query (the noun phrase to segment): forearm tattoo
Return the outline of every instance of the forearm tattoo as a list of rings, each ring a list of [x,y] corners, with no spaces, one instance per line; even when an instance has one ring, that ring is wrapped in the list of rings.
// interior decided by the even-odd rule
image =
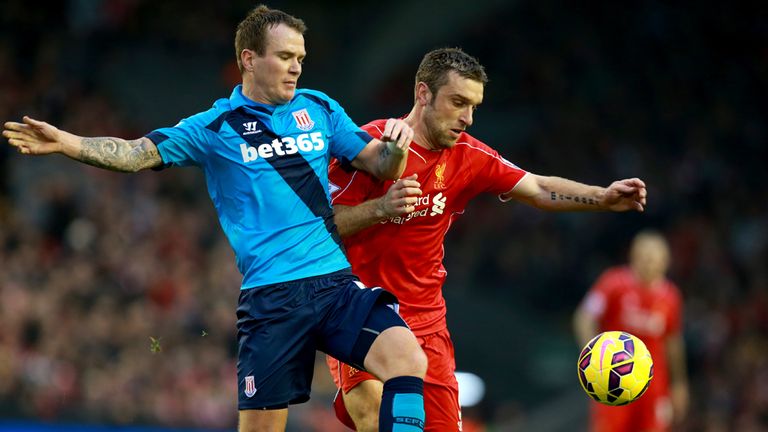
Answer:
[[[79,159],[83,162],[96,167],[123,172],[134,172],[142,169],[159,165],[162,160],[157,150],[147,138],[142,138],[134,140],[127,140],[109,137],[99,137],[95,138],[83,138],[81,142],[81,148]]]
[[[583,197],[566,195],[561,193],[551,192],[551,201],[572,201],[576,203],[580,203],[588,205],[599,205],[596,199],[592,198]]]
[[[380,152],[380,159],[385,160],[390,156],[391,152],[391,151],[388,144],[385,143]]]

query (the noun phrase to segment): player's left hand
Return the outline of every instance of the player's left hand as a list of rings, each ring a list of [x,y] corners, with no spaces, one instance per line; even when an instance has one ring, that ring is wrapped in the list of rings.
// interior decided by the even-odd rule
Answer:
[[[402,119],[397,119],[391,118],[387,120],[382,136],[381,140],[387,143],[389,149],[392,153],[401,155],[406,153],[409,148],[410,144],[413,139],[414,133],[413,129]]]
[[[646,204],[647,191],[645,183],[638,178],[633,178],[615,181],[606,189],[601,203],[602,207],[614,211],[622,211],[633,210],[643,212]]]

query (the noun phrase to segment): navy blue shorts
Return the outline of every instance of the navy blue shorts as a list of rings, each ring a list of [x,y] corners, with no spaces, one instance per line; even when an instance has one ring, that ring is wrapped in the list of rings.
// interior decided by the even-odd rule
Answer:
[[[385,322],[386,327],[405,324],[395,311],[383,305],[398,302],[392,294],[380,288],[366,289],[348,269],[331,274],[242,290],[237,311],[238,349],[238,409],[278,409],[309,400],[316,351],[320,350],[360,369],[373,339],[366,337],[360,338],[361,330],[374,309],[378,322]]]

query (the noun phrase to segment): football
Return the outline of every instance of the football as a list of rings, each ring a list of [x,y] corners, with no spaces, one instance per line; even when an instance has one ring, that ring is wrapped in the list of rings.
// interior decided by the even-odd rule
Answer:
[[[613,406],[624,405],[636,400],[643,395],[650,385],[653,375],[653,360],[647,348],[642,340],[626,332],[618,331],[608,331],[595,336],[583,349],[579,356],[577,365],[580,384],[587,394],[596,401],[604,404]]]

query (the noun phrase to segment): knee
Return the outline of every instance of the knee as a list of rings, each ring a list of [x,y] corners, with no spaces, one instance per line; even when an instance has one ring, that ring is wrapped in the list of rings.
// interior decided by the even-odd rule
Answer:
[[[365,368],[383,381],[398,376],[414,376],[424,378],[427,368],[427,358],[413,334],[406,327],[394,327],[383,332],[375,341],[365,359]]]
[[[414,376],[424,379],[428,366],[428,360],[426,355],[418,344],[403,350],[397,354],[396,360],[389,364],[392,366],[386,371],[388,376],[384,381],[390,378],[398,376]]]

